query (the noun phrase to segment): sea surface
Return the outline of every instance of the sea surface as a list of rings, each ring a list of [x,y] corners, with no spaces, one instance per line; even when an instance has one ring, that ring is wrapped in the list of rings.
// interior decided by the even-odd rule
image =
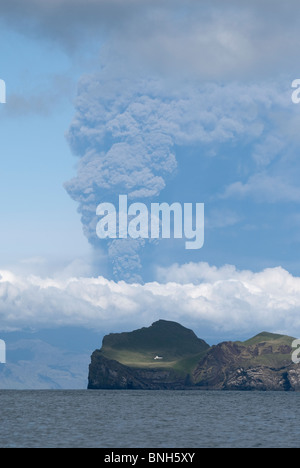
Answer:
[[[300,448],[300,393],[268,392],[169,391],[89,391],[85,390],[67,391],[24,391],[2,390],[0,394],[0,448],[7,448],[147,448],[206,448],[215,447],[246,448],[250,447],[273,448]]]

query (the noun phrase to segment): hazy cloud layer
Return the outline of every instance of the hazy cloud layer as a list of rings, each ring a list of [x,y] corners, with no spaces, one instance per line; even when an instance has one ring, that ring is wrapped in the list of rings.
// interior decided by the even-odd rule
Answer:
[[[300,278],[293,276],[280,267],[266,270],[256,273],[249,271],[238,271],[230,265],[219,268],[203,263],[198,264],[174,265],[157,273],[161,283],[155,282],[144,285],[110,281],[102,277],[96,278],[72,278],[65,280],[50,278],[16,276],[12,272],[2,271],[0,283],[0,307],[1,329],[42,328],[63,325],[81,326],[97,330],[111,330],[148,325],[158,318],[174,320],[197,329],[203,328],[214,330],[217,336],[218,332],[228,331],[241,334],[264,330],[285,332],[293,336],[300,335],[300,320],[299,316],[300,296]]]
[[[51,39],[70,50],[75,50],[92,37],[99,38],[107,43],[108,54],[113,55],[126,56],[128,64],[136,66],[139,62],[142,67],[148,66],[160,72],[190,74],[206,79],[254,77],[281,73],[284,69],[297,70],[298,34],[300,23],[298,12],[300,6],[296,0],[289,0],[284,3],[278,0],[265,0],[246,2],[215,0],[197,2],[192,0],[182,2],[178,0],[93,0],[54,0],[50,2],[46,0],[0,0],[1,16],[8,24],[31,36]]]
[[[58,111],[59,106],[64,105],[66,101],[71,100],[73,85],[72,80],[67,76],[55,75],[49,78],[48,83],[38,86],[33,89],[27,90],[27,92],[17,93],[10,92],[7,98],[7,104],[4,108],[2,118],[9,118],[28,117],[32,115],[38,115],[43,117],[48,116]]]

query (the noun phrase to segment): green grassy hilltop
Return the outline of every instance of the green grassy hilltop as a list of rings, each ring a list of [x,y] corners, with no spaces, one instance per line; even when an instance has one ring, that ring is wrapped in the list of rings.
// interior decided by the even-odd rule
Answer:
[[[177,323],[163,320],[160,320],[152,324],[149,328],[144,328],[127,333],[111,334],[104,337],[101,351],[106,358],[118,361],[122,364],[128,366],[142,368],[173,368],[177,370],[186,372],[186,367],[190,367],[205,355],[210,346],[205,341],[198,338],[193,331],[188,329]],[[155,360],[156,355],[163,358],[160,360]]]

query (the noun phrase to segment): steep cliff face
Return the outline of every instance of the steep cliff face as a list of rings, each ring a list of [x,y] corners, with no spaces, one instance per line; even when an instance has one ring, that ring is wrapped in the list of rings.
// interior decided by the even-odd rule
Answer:
[[[191,331],[174,322],[160,321],[155,323],[150,327],[129,333],[113,334],[104,338],[101,350],[97,350],[93,353],[89,371],[89,389],[195,389],[300,391],[300,365],[293,364],[291,360],[292,349],[291,344],[293,339],[287,336],[271,334],[264,332],[245,342],[225,342],[215,346],[209,347],[205,341],[201,340]]]
[[[226,390],[278,390],[287,391],[300,389],[300,367],[292,363],[291,358],[292,349],[289,345],[282,343],[283,337],[271,340],[273,335],[269,334],[269,340],[254,344],[247,345],[239,343],[225,342],[211,348],[203,359],[198,364],[193,373],[193,378],[196,385],[201,388],[208,388]]]
[[[189,384],[188,375],[184,377],[178,373],[171,369],[153,368],[133,368],[123,365],[116,361],[105,358],[100,351],[95,351],[92,356],[89,375],[89,389],[141,389],[146,390],[169,389],[185,389]]]

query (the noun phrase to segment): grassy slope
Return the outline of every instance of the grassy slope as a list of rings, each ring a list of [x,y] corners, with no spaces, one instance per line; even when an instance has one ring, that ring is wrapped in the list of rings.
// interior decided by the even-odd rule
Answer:
[[[266,351],[262,353],[258,356],[254,357],[249,361],[245,362],[245,364],[252,365],[260,365],[274,367],[279,367],[285,365],[291,361],[291,355],[286,353],[282,353],[282,347],[287,346],[291,346],[294,338],[286,335],[276,334],[271,333],[267,332],[263,332],[239,344],[248,347],[251,349],[258,345]],[[269,347],[272,347],[272,352],[267,352]]]
[[[141,368],[173,369],[177,373],[181,374],[186,374],[190,372],[205,353],[209,347],[204,341],[197,338],[195,334],[191,331],[174,322],[169,322],[160,320],[148,328],[143,328],[129,333],[113,334],[106,336],[103,341],[102,352],[105,357],[115,360],[127,366]],[[164,360],[154,360],[154,356],[162,356]]]
[[[197,365],[202,359],[210,348],[204,341],[197,338],[195,334],[191,331],[174,322],[160,321],[154,323],[150,328],[144,328],[128,333],[112,334],[105,337],[101,351],[106,358],[115,360],[130,367],[160,369],[173,369],[176,374],[182,375],[191,374]],[[263,332],[248,340],[241,342],[235,342],[240,346],[245,347],[245,356],[241,358],[240,362],[247,366],[260,365],[273,366],[277,367],[286,363],[289,358],[289,354],[282,354],[279,348],[283,345],[291,346],[293,338],[288,336]],[[247,352],[247,348],[252,349],[259,344],[263,351],[260,355],[250,358]],[[162,361],[154,360],[155,355],[164,356]],[[267,349],[272,345],[272,352],[267,352]]]
[[[241,344],[248,346],[254,345],[260,343],[265,342],[269,344],[278,345],[287,345],[291,346],[291,344],[294,339],[294,338],[286,335],[276,334],[267,332],[263,332],[259,334],[246,341],[242,342]]]

